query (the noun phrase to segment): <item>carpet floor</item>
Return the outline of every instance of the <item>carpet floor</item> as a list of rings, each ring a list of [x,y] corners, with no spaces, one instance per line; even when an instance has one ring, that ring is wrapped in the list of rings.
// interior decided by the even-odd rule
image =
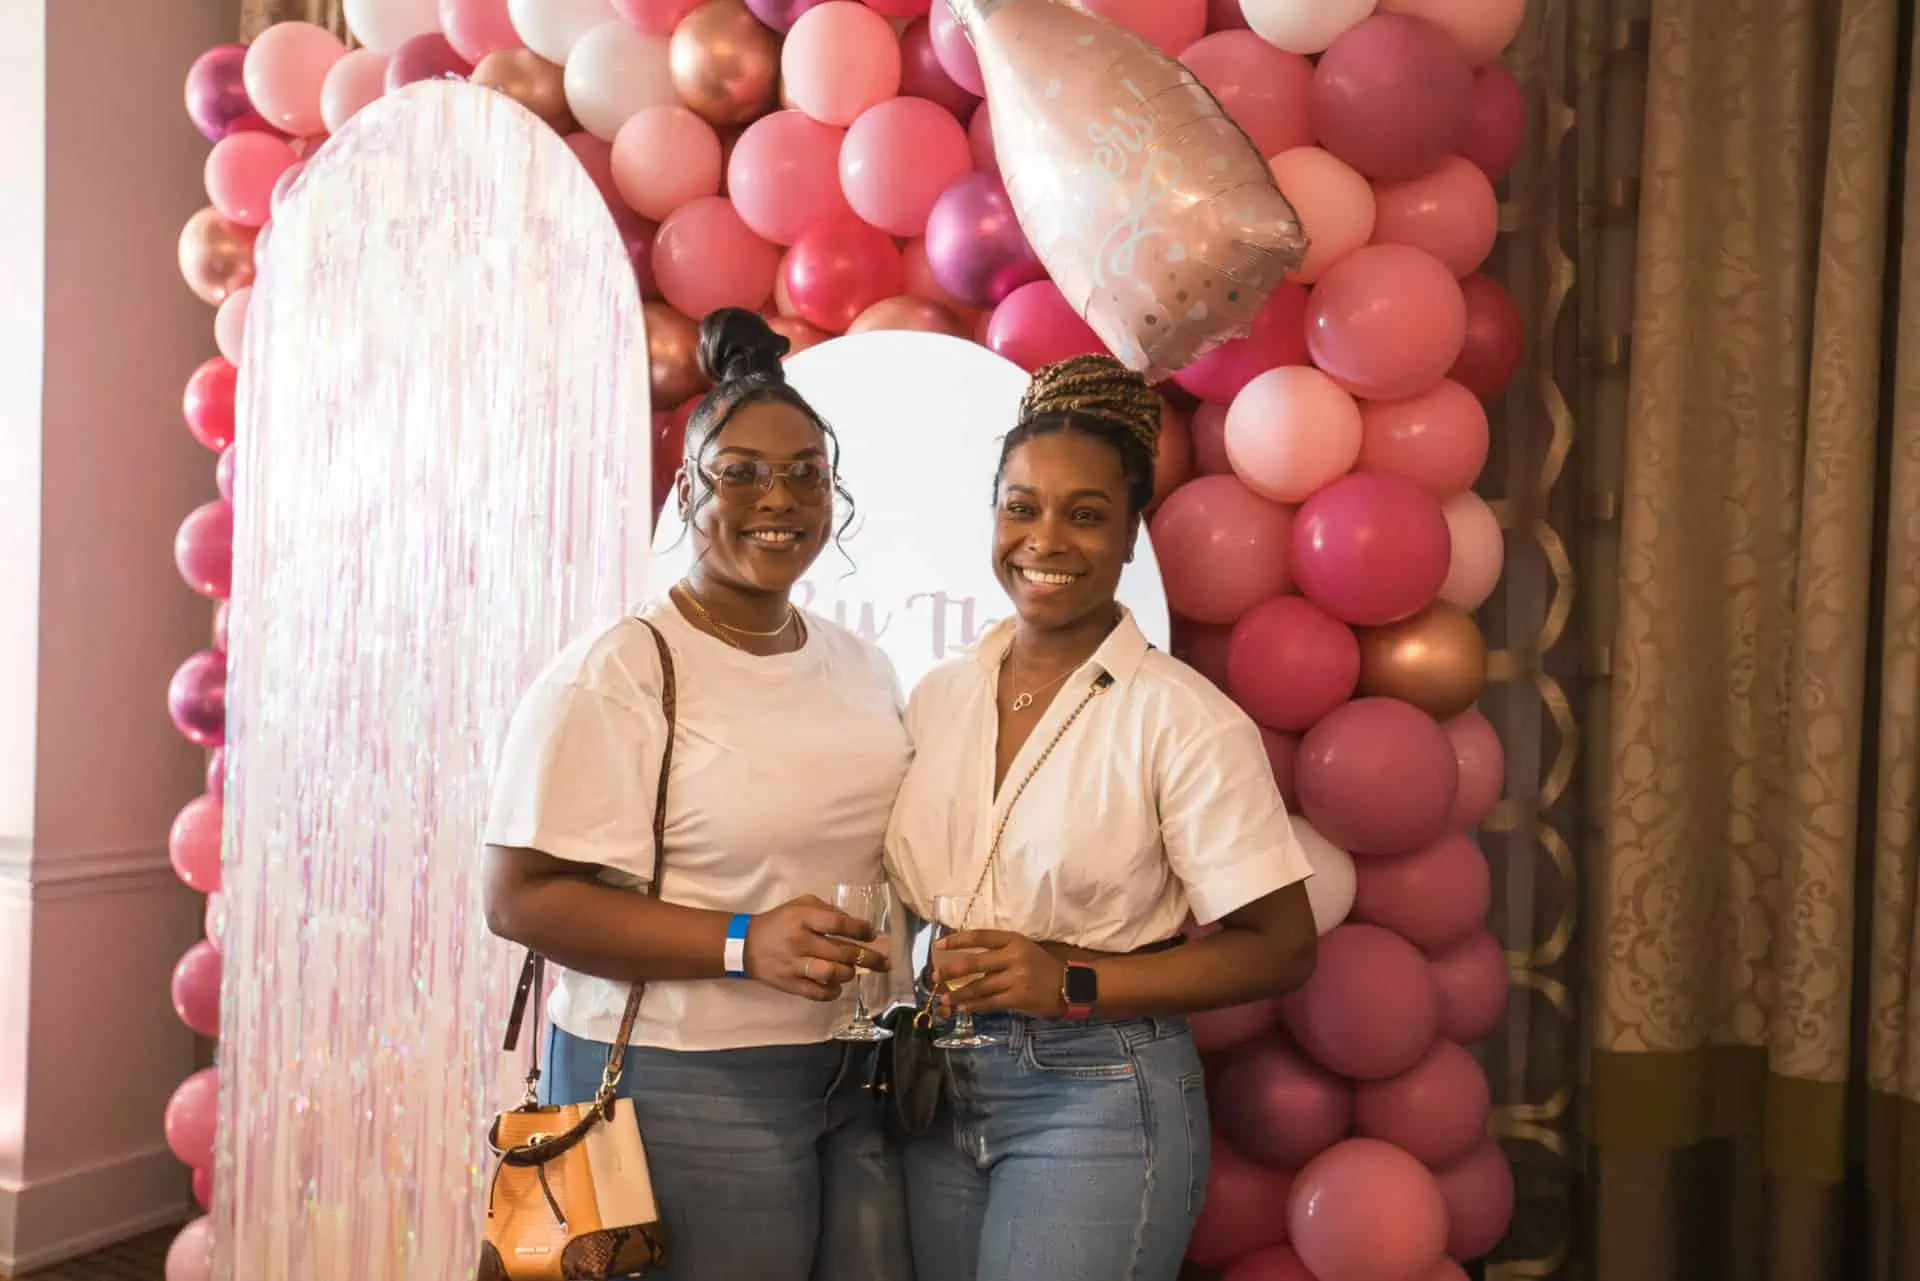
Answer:
[[[20,1281],[163,1281],[166,1252],[178,1228],[169,1228],[45,1270],[27,1274]]]

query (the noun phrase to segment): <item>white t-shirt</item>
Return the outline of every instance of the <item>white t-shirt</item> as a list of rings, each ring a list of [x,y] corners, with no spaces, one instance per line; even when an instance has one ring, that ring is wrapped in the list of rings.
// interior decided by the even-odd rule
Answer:
[[[669,788],[662,898],[671,903],[730,912],[760,913],[809,892],[831,903],[835,884],[881,881],[883,833],[911,751],[901,722],[899,684],[885,655],[853,633],[808,613],[806,644],[791,655],[753,657],[693,628],[669,600],[640,611],[665,634],[676,664],[678,726]],[[653,867],[652,826],[664,726],[658,651],[647,627],[629,617],[575,642],[553,660],[521,702],[506,737],[483,839],[490,845],[530,848],[573,862],[601,866],[603,879],[624,887],[643,887]],[[752,980],[726,979],[648,984],[631,1043],[688,1051],[812,1043],[828,1039],[844,1010],[785,994]],[[628,986],[562,969],[550,1007],[554,1024],[575,1035],[605,1043],[615,1036]]]
[[[1259,731],[1248,717],[1200,674],[1150,645],[1129,614],[1083,667],[1066,678],[994,795],[997,675],[1013,639],[1011,620],[991,629],[973,650],[936,668],[915,688],[906,719],[916,753],[895,807],[887,843],[887,869],[901,897],[928,920],[935,895],[972,893],[988,855],[994,830],[1023,779],[1036,771],[1007,820],[1000,853],[968,920],[944,922],[957,927],[993,928],[1096,950],[1126,952],[1176,935],[1189,913],[1205,924],[1312,874],[1278,793]],[[1068,717],[1103,673],[1113,682],[1090,702],[1044,762],[1034,767]]]

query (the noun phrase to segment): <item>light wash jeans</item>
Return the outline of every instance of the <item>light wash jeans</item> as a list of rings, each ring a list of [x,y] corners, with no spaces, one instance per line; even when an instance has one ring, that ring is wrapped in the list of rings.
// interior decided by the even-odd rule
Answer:
[[[634,1046],[627,1052],[620,1093],[633,1101],[663,1222],[669,1266],[648,1276],[663,1281],[913,1281],[898,1150],[886,1137],[860,1058],[870,1047],[831,1043],[691,1053]],[[577,1102],[592,1098],[599,1088],[607,1046],[552,1029],[541,1095],[548,1101]]]
[[[975,1027],[1003,1038],[995,1047],[948,1051],[949,1097],[929,1134],[905,1146],[907,1198],[918,1281],[1175,1281],[1203,1200],[1210,1156],[1210,1132],[1199,1055],[1185,1019],[1162,1018],[1074,1023],[996,1015],[975,1017]]]

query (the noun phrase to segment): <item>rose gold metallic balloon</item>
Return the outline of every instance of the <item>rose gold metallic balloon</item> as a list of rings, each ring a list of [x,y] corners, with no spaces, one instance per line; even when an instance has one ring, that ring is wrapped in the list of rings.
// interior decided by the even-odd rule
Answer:
[[[1439,601],[1408,619],[1386,626],[1357,629],[1361,653],[1361,673],[1355,697],[1377,696],[1395,698],[1418,707],[1438,720],[1447,720],[1469,709],[1483,692],[1486,676],[1486,651],[1484,641],[1472,617],[1455,606]]]
[[[1225,341],[1247,334],[1262,304],[1305,255],[1307,242],[1299,220],[1254,146],[1189,71],[1131,32],[1061,0],[944,0],[974,45],[987,90],[994,143],[1019,222],[1055,284],[1116,356],[1156,381]]]
[[[937,302],[913,295],[901,295],[875,303],[860,314],[847,329],[848,334],[883,331],[915,331],[947,334],[959,338],[970,338],[968,327],[952,310]]]
[[[193,215],[182,230],[178,246],[178,260],[181,273],[189,287],[201,300],[216,307],[233,293],[252,284],[255,279],[255,245],[258,231],[230,222],[211,206]]]
[[[768,319],[769,327],[789,340],[791,347],[787,353],[789,357],[827,340],[830,335],[795,315],[777,315]]]
[[[563,135],[577,130],[578,126],[567,105],[564,89],[562,66],[545,60],[527,48],[493,51],[483,57],[469,77],[470,83],[493,89],[515,100]]]
[[[670,409],[707,390],[709,385],[698,365],[699,328],[697,324],[664,303],[648,301],[642,304],[647,336],[652,402],[657,408]]]
[[[670,76],[683,104],[715,125],[737,125],[749,122],[771,109],[776,101],[780,63],[780,37],[759,22],[740,0],[711,0],[680,21],[670,40]]]

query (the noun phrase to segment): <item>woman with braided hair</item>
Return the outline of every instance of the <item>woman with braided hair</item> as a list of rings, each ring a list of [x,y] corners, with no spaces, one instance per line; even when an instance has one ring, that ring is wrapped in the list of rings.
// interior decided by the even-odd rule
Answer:
[[[994,567],[1016,614],[919,684],[906,717],[916,753],[890,822],[886,864],[900,894],[921,915],[949,931],[933,948],[930,980],[962,1022],[944,1053],[944,1098],[930,1130],[905,1148],[909,1210],[918,1281],[1174,1281],[1205,1192],[1210,1140],[1200,1060],[1184,1013],[1277,997],[1311,974],[1316,935],[1303,882],[1310,871],[1285,814],[1257,727],[1205,678],[1150,645],[1115,594],[1153,492],[1160,401],[1141,378],[1107,356],[1080,356],[1036,372],[1003,448],[995,486]],[[1182,943],[1187,916],[1219,930]]]

